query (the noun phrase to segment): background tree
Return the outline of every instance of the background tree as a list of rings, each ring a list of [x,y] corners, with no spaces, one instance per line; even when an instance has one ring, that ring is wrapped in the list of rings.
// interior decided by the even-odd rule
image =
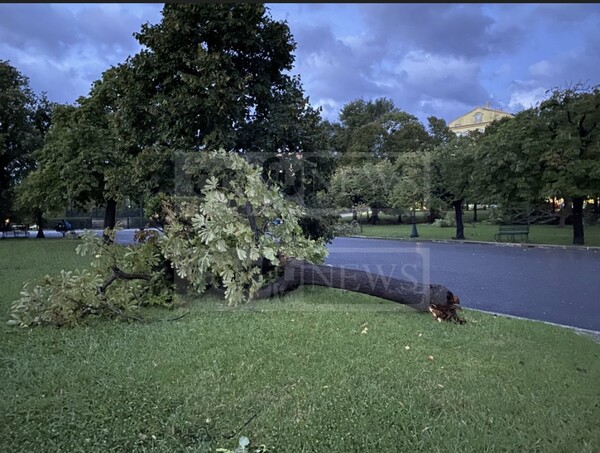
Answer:
[[[442,201],[452,206],[455,215],[456,227],[455,239],[464,239],[463,206],[465,198],[473,195],[473,174],[478,170],[473,158],[474,154],[474,149],[477,139],[476,134],[460,137],[456,137],[434,148],[431,161],[432,169],[431,181],[432,197]]]
[[[118,183],[122,178],[114,177],[112,173],[119,174],[128,166],[127,156],[119,153],[116,137],[109,121],[109,115],[102,100],[95,88],[90,97],[78,99],[78,106],[62,105],[55,108],[51,126],[44,145],[35,155],[38,169],[31,175],[32,181],[25,186],[30,193],[23,197],[32,201],[46,199],[53,205],[61,203],[65,206],[70,203],[79,208],[86,209],[91,202],[97,206],[106,205],[104,228],[115,228],[116,202],[122,192],[122,185]]]
[[[43,94],[38,98],[30,88],[28,79],[7,61],[0,60],[0,221],[4,222],[6,218],[11,218],[14,213],[14,203],[15,189],[22,181],[27,173],[33,168],[35,163],[31,153],[42,145],[44,133],[48,130],[51,105]]]
[[[333,175],[331,185],[332,198],[338,206],[353,208],[362,204],[369,206],[372,212],[368,222],[375,225],[379,219],[378,214],[380,210],[390,207],[389,199],[390,193],[396,182],[396,177],[393,164],[385,159],[374,164],[369,164],[354,166],[346,166],[338,167]]]
[[[465,197],[472,193],[473,151],[474,138],[470,137],[453,137],[449,141],[430,148],[426,150],[404,154],[399,159],[397,166],[399,172],[398,183],[391,194],[391,201],[394,206],[409,208],[419,204],[425,204],[433,208],[450,207],[454,210],[456,222],[456,232],[455,239],[465,239],[464,232],[462,205]]]
[[[372,101],[358,99],[345,105],[340,112],[340,122],[335,129],[334,143],[339,166],[332,179],[333,197],[340,206],[352,207],[358,204],[366,204],[374,211],[369,220],[372,224],[377,222],[379,209],[390,208],[390,196],[393,186],[397,183],[396,173],[400,171],[397,163],[402,160],[400,156],[413,153],[424,148],[429,141],[429,135],[417,118],[396,108],[392,100],[385,98],[379,98]]]
[[[350,102],[343,107],[339,115],[341,126],[338,131],[338,147],[340,155],[340,165],[359,164],[385,159],[395,161],[399,153],[413,151],[420,148],[427,140],[428,134],[416,117],[400,110],[394,104],[392,100],[385,98],[379,98],[373,101],[367,101],[360,99]]]
[[[428,119],[428,129],[427,127],[428,137],[425,148],[429,149],[446,144],[457,136],[448,127],[445,120],[433,116],[429,116]],[[439,217],[439,213],[442,206],[432,198],[428,204],[429,209],[428,222],[432,223]]]
[[[548,99],[540,104],[538,109],[540,120],[547,128],[549,139],[542,159],[544,166],[544,195],[550,197],[561,193],[572,199],[573,229],[573,244],[584,244],[583,207],[585,200],[600,193],[600,130],[598,126],[600,119],[600,87],[586,88],[578,84],[574,88],[554,89]]]
[[[544,166],[541,156],[547,146],[547,131],[534,108],[517,113],[514,118],[503,118],[489,125],[479,139],[476,147],[474,160],[477,164],[477,169],[474,173],[474,188],[486,202],[499,204],[503,222],[535,221],[533,215],[543,203],[542,191]]]
[[[431,150],[425,150],[418,152],[414,152],[405,153],[399,157],[395,165],[396,180],[389,194],[389,202],[391,206],[398,209],[402,212],[413,212],[427,203],[432,209],[434,205],[433,200],[428,202],[431,198]]]

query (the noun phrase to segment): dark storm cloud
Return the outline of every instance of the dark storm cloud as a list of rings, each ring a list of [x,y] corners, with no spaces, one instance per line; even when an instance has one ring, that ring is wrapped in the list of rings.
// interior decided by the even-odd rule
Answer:
[[[528,72],[521,78],[513,80],[510,85],[510,105],[517,110],[533,106],[548,96],[548,90],[571,88],[580,84],[587,88],[600,84],[600,74],[597,69],[600,65],[600,5],[540,5],[531,14],[531,24],[535,23],[543,30],[548,30],[548,37],[557,36],[565,36],[572,39],[567,46],[561,46],[559,42],[552,42],[548,43],[553,52],[549,52],[545,58],[534,62],[528,66]]]
[[[596,20],[600,15],[600,4],[576,4],[570,3],[568,4],[544,4],[536,6],[532,16],[542,21],[551,21],[556,24],[570,25],[574,23],[578,23],[583,22],[595,16]]]
[[[483,57],[495,52],[501,52],[514,49],[525,31],[521,27],[514,25],[500,25],[492,18],[482,11],[481,5],[433,4],[380,4],[378,5],[364,5],[362,11],[366,22],[371,28],[374,38],[390,46],[398,48],[415,48],[436,54],[470,58]]]
[[[357,98],[371,99],[384,96],[393,99],[398,107],[422,117],[436,112],[449,118],[460,114],[461,110],[484,104],[491,96],[482,82],[481,66],[486,58],[493,58],[498,54],[506,54],[518,48],[525,34],[524,29],[510,20],[499,21],[483,10],[482,5],[430,4],[365,4],[356,6],[364,25],[362,33],[354,33],[349,36],[336,36],[329,24],[310,26],[290,20],[290,27],[298,43],[296,71],[301,73],[313,101],[326,100],[340,107]]]
[[[47,91],[50,99],[59,102],[72,102],[81,95],[86,95],[91,87],[91,82],[100,78],[103,71],[122,62],[130,55],[135,53],[140,46],[132,36],[146,21],[155,22],[160,16],[161,5],[88,4],[78,5],[28,4],[0,4],[0,58],[7,59],[25,75],[29,77],[32,87],[36,92]]]
[[[372,73],[374,64],[381,58],[381,50],[363,44],[359,42],[353,45],[336,38],[328,25],[300,25],[291,29],[298,43],[296,71],[303,74],[303,80],[310,84],[312,97],[325,97],[343,101],[353,100],[357,92],[364,96],[375,96],[382,95],[382,91],[375,81]]]
[[[87,5],[79,10],[71,9],[64,5],[40,4],[36,5],[20,4],[0,4],[0,40],[20,50],[43,50],[47,56],[62,57],[75,46],[87,44],[104,47],[122,52],[131,51],[137,47],[136,41],[132,36],[133,32],[138,31],[141,25],[140,18],[130,12],[122,5],[114,5],[108,8],[104,5]]]
[[[55,9],[52,5],[44,4],[32,6],[28,4],[0,4],[0,42],[23,51],[32,51],[36,49],[54,57],[60,57],[67,51],[70,45],[76,44],[79,39],[78,25],[73,20],[73,15],[68,11]]]

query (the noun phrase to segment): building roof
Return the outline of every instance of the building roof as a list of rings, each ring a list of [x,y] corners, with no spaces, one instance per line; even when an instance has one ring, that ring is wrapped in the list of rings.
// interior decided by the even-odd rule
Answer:
[[[478,127],[482,125],[486,125],[499,118],[508,116],[513,117],[513,114],[505,111],[491,108],[487,106],[479,106],[451,121],[448,125],[450,129],[461,128]],[[485,118],[480,122],[474,122],[470,117],[477,112],[483,113]],[[491,113],[491,115],[485,115],[485,111]],[[468,119],[468,121],[461,121],[464,119]],[[457,125],[456,123],[461,122]]]

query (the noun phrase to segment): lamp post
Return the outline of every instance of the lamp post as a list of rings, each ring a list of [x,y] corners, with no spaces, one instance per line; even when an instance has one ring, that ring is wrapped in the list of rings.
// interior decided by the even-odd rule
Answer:
[[[413,206],[412,219],[412,231],[410,237],[413,238],[418,238],[419,236],[416,225],[415,209]]]

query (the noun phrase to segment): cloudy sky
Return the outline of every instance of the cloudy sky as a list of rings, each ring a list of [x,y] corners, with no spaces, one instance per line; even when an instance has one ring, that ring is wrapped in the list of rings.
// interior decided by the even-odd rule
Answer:
[[[448,121],[489,100],[494,107],[513,112],[529,107],[545,97],[545,90],[583,82],[591,85],[600,84],[600,4],[300,4],[278,3],[268,5],[273,18],[287,21],[297,44],[295,74],[300,74],[305,91],[313,105],[323,107],[323,117],[336,121],[341,105],[358,98],[371,99],[384,96],[393,99],[398,107],[417,116],[423,121],[432,114]],[[0,59],[8,60],[30,79],[31,87],[37,92],[46,91],[51,100],[70,103],[89,92],[91,82],[99,78],[104,70],[138,51],[140,46],[132,36],[146,22],[155,23],[160,20],[162,4],[0,4]]]

